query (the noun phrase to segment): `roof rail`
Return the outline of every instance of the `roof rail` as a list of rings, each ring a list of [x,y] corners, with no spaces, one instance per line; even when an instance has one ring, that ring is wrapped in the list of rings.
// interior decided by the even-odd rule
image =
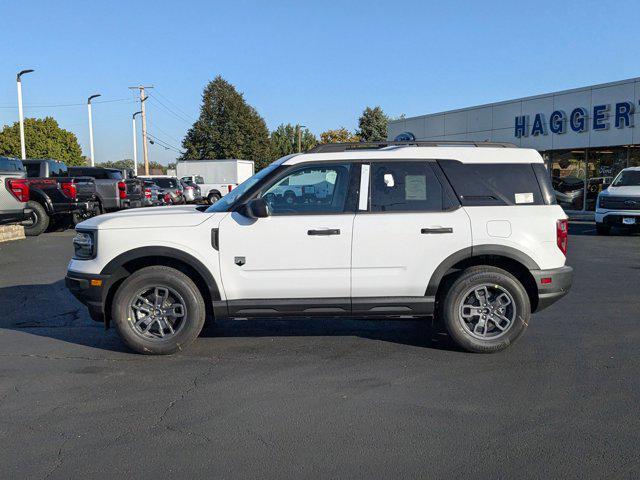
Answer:
[[[503,142],[473,141],[459,141],[435,140],[433,141],[391,141],[369,142],[352,142],[336,143],[320,144],[309,150],[305,153],[322,153],[341,152],[353,150],[375,150],[393,146],[406,147],[430,147],[453,146],[487,147],[510,148],[518,148],[515,144]]]

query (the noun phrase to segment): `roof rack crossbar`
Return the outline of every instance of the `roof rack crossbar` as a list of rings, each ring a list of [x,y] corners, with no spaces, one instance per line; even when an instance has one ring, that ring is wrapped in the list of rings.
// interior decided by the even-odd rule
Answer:
[[[503,142],[475,141],[461,141],[435,140],[433,141],[391,141],[369,142],[351,142],[337,143],[321,144],[309,150],[307,153],[320,153],[341,152],[353,150],[375,150],[394,146],[405,147],[428,147],[451,146],[468,146],[483,147],[506,148],[517,148],[517,146],[511,143]]]

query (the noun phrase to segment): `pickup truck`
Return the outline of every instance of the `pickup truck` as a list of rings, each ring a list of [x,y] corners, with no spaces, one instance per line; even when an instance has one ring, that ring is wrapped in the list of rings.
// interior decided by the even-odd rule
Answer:
[[[29,187],[25,177],[26,175],[24,167],[21,161],[17,159],[6,157],[0,157],[0,225],[19,223],[29,218],[30,211],[26,207],[29,197]]]
[[[143,207],[144,191],[143,180],[136,178],[126,178],[120,170],[111,168],[95,167],[69,167],[69,173],[71,177],[92,177],[95,181],[97,195],[101,210],[102,212],[121,210],[121,209]]]
[[[49,226],[52,221],[70,221],[74,224],[100,213],[97,201],[95,184],[92,178],[84,177],[69,177],[67,165],[59,161],[48,159],[39,159],[37,160],[22,160],[27,172],[27,181],[30,193],[30,198],[27,206],[31,211],[27,220],[23,224],[26,236],[37,236],[44,232]]]

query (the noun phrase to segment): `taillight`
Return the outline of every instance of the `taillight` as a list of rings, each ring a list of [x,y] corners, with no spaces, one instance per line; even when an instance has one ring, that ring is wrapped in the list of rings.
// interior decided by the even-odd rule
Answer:
[[[228,187],[228,192],[231,192],[233,188],[233,185],[229,184]]]
[[[168,193],[164,195],[164,201],[167,203],[171,203],[171,197],[169,193]]]
[[[561,251],[566,257],[568,242],[568,219],[562,219],[557,221],[557,226],[556,230],[557,236],[557,244]]]
[[[64,194],[69,198],[73,200],[77,200],[77,188],[74,182],[64,182],[62,183],[61,184],[61,188]]]
[[[147,189],[144,190],[144,194],[145,198],[151,198],[151,190],[147,188]]]
[[[20,202],[28,202],[30,197],[30,193],[29,186],[26,179],[7,178],[5,182],[7,190]]]
[[[183,192],[180,190],[176,190],[176,192],[175,192],[177,196],[181,196]]]
[[[125,182],[121,181],[119,181],[117,187],[118,185],[119,197],[121,199],[126,199],[127,197],[126,186]]]

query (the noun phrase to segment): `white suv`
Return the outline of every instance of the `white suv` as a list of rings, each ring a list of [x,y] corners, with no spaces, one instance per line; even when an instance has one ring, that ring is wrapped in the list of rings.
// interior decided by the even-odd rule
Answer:
[[[206,318],[239,317],[328,316],[384,317],[437,316],[458,346],[473,352],[492,352],[505,348],[524,332],[531,314],[561,298],[571,286],[572,268],[565,266],[568,220],[557,203],[541,156],[534,150],[510,148],[497,144],[442,146],[417,142],[419,146],[395,145],[324,145],[308,153],[283,157],[255,175],[210,207],[183,206],[130,210],[89,219],[76,227],[74,258],[69,263],[66,283],[70,290],[87,305],[93,320],[114,323],[126,344],[140,353],[167,354],[181,350],[198,336]],[[285,184],[306,184],[308,179],[328,187],[312,190],[296,202],[279,201],[277,194]]]
[[[617,226],[629,228],[636,228],[640,227],[640,167],[625,168],[617,175],[609,187],[598,194],[595,217],[597,233],[601,235],[608,235],[613,226]]]

